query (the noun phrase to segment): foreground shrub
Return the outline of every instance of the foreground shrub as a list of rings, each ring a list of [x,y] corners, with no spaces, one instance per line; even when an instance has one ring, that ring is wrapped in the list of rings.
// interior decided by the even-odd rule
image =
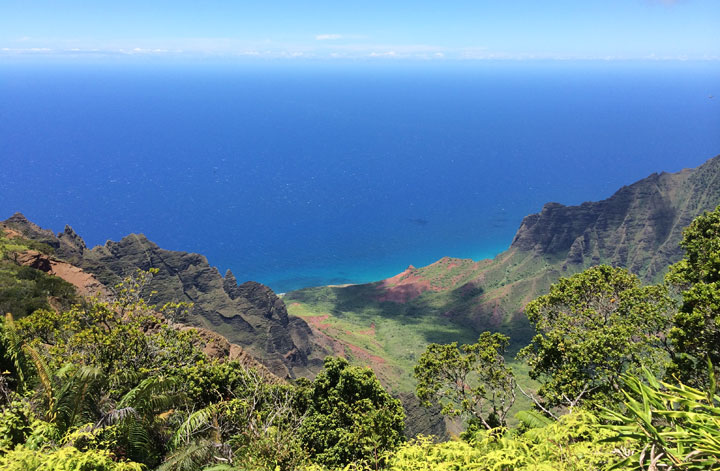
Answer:
[[[65,447],[51,451],[35,450],[22,446],[18,446],[4,456],[0,456],[0,469],[7,471],[55,471],[59,470],[66,471],[143,471],[142,465],[130,462],[115,462],[107,451],[95,450],[81,451],[73,447]]]
[[[720,395],[716,394],[716,383],[711,365],[709,376],[712,386],[704,391],[681,384],[675,385],[657,381],[652,374],[646,371],[646,382],[632,376],[625,376],[626,411],[623,413],[608,411],[608,417],[616,423],[608,428],[618,434],[617,439],[631,439],[636,441],[636,446],[627,453],[627,458],[617,466],[621,469],[638,470],[713,470],[720,469]]]
[[[391,471],[583,471],[605,469],[618,459],[614,446],[604,441],[615,436],[615,432],[603,428],[596,417],[590,413],[580,411],[563,417],[558,421],[539,428],[531,428],[521,433],[496,429],[491,431],[481,430],[465,433],[466,439],[435,443],[429,437],[420,437],[402,446],[396,452],[387,454],[385,469]],[[342,469],[346,471],[367,471],[376,469],[373,463],[365,461],[351,464]],[[324,471],[328,469],[316,466],[305,469],[307,471]]]

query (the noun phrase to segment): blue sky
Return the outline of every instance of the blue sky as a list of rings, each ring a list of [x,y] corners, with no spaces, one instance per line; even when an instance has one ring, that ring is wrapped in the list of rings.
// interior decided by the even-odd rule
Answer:
[[[243,58],[266,57],[329,59],[339,58],[362,59],[674,59],[720,60],[720,0],[432,0],[340,0],[330,1],[268,0],[258,1],[204,0],[188,1],[182,0],[64,1],[0,0],[0,57],[19,56],[101,57],[126,56]]]

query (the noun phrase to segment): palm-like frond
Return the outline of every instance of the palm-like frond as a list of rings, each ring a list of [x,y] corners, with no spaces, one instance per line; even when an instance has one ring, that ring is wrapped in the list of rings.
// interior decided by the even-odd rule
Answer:
[[[92,428],[96,429],[115,424],[123,421],[129,418],[138,418],[137,412],[131,407],[124,407],[126,408],[114,409],[104,414],[96,423]]]
[[[175,377],[149,377],[140,382],[137,386],[126,393],[118,404],[118,408],[132,407],[137,413],[145,417],[157,414],[172,408],[183,402],[185,398],[184,394],[178,391],[181,382],[179,378]]]
[[[52,379],[53,375],[48,365],[36,349],[26,343],[22,343],[22,350],[26,356],[30,358],[34,366],[39,379],[42,386],[47,404],[48,415],[50,420],[54,418],[53,416],[55,407],[54,390]]]
[[[22,347],[23,341],[18,333],[13,317],[11,313],[6,313],[4,321],[0,326],[0,341],[6,349],[7,355],[12,362],[18,376],[20,389],[25,387],[25,376],[24,371],[25,367]]]
[[[535,410],[524,410],[518,412],[515,416],[524,426],[530,429],[541,428],[549,425],[553,423],[553,420],[544,415],[540,412]]]
[[[650,465],[656,469],[670,469],[674,468],[692,470],[715,469],[720,467],[720,396],[716,395],[714,387],[707,391],[703,391],[681,384],[661,383],[651,377],[645,382],[627,375],[624,379],[626,386],[626,413],[606,410],[606,417],[616,423],[609,428],[618,434],[614,441],[629,439],[638,441],[642,447],[634,455],[615,465],[614,469],[624,469],[643,470]]]
[[[217,464],[217,445],[209,441],[203,440],[191,443],[174,451],[158,469],[158,471],[199,471],[208,465]]]
[[[62,429],[67,430],[79,421],[86,422],[94,422],[100,413],[97,407],[102,386],[105,380],[103,373],[99,368],[87,366],[78,367],[62,368],[55,376],[61,380],[62,385],[55,393],[54,407],[52,411],[57,423]]]
[[[189,443],[199,434],[213,429],[213,421],[224,404],[222,403],[214,403],[191,414],[178,428],[173,435],[171,442],[171,447],[176,448]]]

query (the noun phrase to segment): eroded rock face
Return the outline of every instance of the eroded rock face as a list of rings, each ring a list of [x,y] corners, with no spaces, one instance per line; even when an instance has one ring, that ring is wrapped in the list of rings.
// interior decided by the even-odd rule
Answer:
[[[104,285],[97,280],[92,274],[84,272],[81,268],[42,253],[33,250],[29,250],[16,255],[15,262],[22,266],[28,266],[58,277],[73,285],[81,296],[106,296],[108,293]]]
[[[163,250],[141,234],[132,234],[117,242],[109,241],[103,246],[88,249],[82,239],[68,226],[58,236],[30,222],[19,213],[5,222],[7,226],[19,231],[25,237],[46,243],[54,248],[58,257],[72,262],[105,286],[112,287],[125,277],[133,275],[138,269],[145,270],[155,267],[159,270],[147,287],[146,298],[152,290],[156,292],[149,301],[158,305],[173,301],[190,302],[194,305],[184,323],[219,333],[226,338],[229,344],[235,344],[245,353],[254,357],[274,374],[281,378],[312,375],[322,368],[323,352],[314,344],[311,330],[303,320],[289,317],[283,301],[267,287],[255,282],[248,282],[238,285],[232,273],[224,279],[215,267],[210,266],[206,258],[200,254]],[[49,263],[40,258],[30,258],[27,263]]]
[[[580,265],[585,267],[600,263],[625,267],[649,281],[654,281],[672,263],[680,258],[682,250],[678,245],[684,228],[703,211],[714,209],[720,202],[720,157],[715,157],[696,169],[686,170],[672,174],[666,173],[654,174],[631,185],[622,188],[609,198],[598,202],[587,202],[577,206],[566,206],[556,203],[546,203],[541,212],[525,217],[509,249],[524,252],[531,252],[538,256],[564,258],[564,270]]]

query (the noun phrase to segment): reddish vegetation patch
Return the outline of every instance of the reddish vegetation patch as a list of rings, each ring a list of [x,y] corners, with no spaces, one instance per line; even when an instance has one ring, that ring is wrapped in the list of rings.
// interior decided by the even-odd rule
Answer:
[[[406,278],[414,274],[418,270],[414,266],[410,265],[407,269],[400,273],[394,276],[389,278],[382,281],[383,286],[389,286],[397,284],[401,282]]]
[[[352,355],[362,362],[370,366],[385,364],[386,361],[381,357],[374,355],[366,349],[350,343],[330,336],[325,330],[333,329],[331,325],[324,322],[330,317],[326,313],[325,315],[309,316],[304,316],[303,319],[307,321],[317,338],[324,347],[332,349],[333,353],[340,356],[346,356],[348,349]],[[375,326],[373,322],[371,329],[373,336],[375,331]],[[347,335],[353,332],[346,331]]]
[[[295,302],[290,305],[292,306],[300,306],[300,303],[299,302]]]
[[[342,342],[326,334],[323,330],[330,328],[330,325],[322,322],[328,318],[328,315],[322,315],[318,316],[304,316],[303,319],[307,321],[312,331],[315,338],[315,342],[321,346],[332,351],[334,356],[345,356],[345,348]]]
[[[387,362],[383,358],[372,354],[372,353],[367,350],[355,345],[348,343],[346,343],[347,346],[356,358],[373,367],[379,366],[384,364]]]
[[[462,273],[455,276],[451,279],[451,284],[452,286],[456,286],[460,280],[465,276]]]
[[[330,324],[322,323],[330,317],[327,313],[323,315],[313,316],[306,316],[303,318],[313,326],[319,329],[326,329],[331,327]]]
[[[460,264],[456,262],[451,262],[453,263],[449,263],[446,268],[448,270],[450,270],[456,267],[460,266]]]
[[[419,275],[417,269],[410,265],[406,270],[399,274],[382,281],[380,286],[385,290],[375,299],[380,302],[389,302],[404,303],[416,298],[424,292],[429,290],[438,291],[439,289],[431,285],[430,281]]]
[[[375,337],[376,333],[376,327],[374,322],[373,322],[368,330],[358,331],[356,334],[360,335],[369,336]],[[350,333],[352,332],[347,332]]]
[[[473,316],[479,319],[484,319],[483,324],[487,327],[491,327],[496,328],[503,324],[504,317],[504,313],[500,305],[500,299],[495,300],[482,303],[476,306],[473,310]]]

